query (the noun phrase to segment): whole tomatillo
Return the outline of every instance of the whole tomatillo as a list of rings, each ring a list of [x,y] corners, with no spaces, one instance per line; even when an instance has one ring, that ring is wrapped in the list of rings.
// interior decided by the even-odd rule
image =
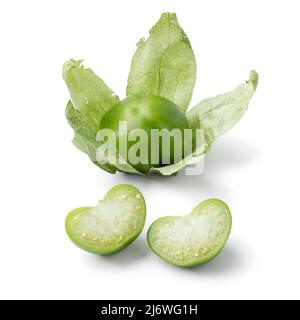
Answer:
[[[108,111],[104,115],[100,123],[100,129],[110,129],[114,131],[116,135],[116,148],[120,155],[128,161],[128,163],[141,173],[147,173],[151,167],[160,167],[164,165],[175,163],[183,157],[184,153],[183,140],[184,142],[184,130],[189,128],[188,122],[185,113],[176,104],[165,98],[158,96],[150,96],[134,95],[126,98],[115,105]],[[125,123],[127,127],[126,131],[120,130],[120,123]],[[139,157],[139,153],[146,148],[143,157]],[[140,135],[140,131],[134,129],[142,129],[145,135]],[[131,154],[137,152],[134,162]],[[165,133],[166,141],[161,137]],[[137,143],[139,147],[134,148]]]

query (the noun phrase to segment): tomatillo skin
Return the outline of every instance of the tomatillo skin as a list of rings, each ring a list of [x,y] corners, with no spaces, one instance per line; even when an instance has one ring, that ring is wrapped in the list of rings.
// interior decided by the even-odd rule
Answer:
[[[227,205],[223,201],[216,199],[208,199],[197,205],[188,216],[168,216],[160,218],[153,222],[148,231],[147,236],[148,243],[152,251],[158,256],[167,262],[177,266],[186,267],[191,267],[201,265],[208,262],[217,256],[225,246],[230,234],[232,222],[231,212]]]
[[[160,167],[167,164],[174,164],[174,143],[173,139],[170,139],[170,150],[164,150],[160,141],[158,156],[159,160],[158,163],[151,163],[151,129],[166,129],[170,131],[174,129],[180,129],[182,138],[182,157],[184,148],[183,144],[184,130],[190,128],[185,113],[176,104],[165,98],[158,96],[145,96],[136,95],[132,96],[129,96],[118,103],[105,113],[100,123],[100,129],[112,129],[116,134],[117,145],[116,148],[122,157],[127,159],[128,163],[132,165],[137,170],[142,173],[147,173],[151,167]],[[147,163],[132,163],[128,156],[129,149],[137,142],[127,140],[127,144],[126,155],[122,151],[119,145],[119,141],[124,139],[124,133],[119,131],[119,125],[120,121],[126,121],[128,134],[132,129],[142,129],[146,131],[148,135],[148,156]],[[168,153],[170,153],[169,163],[163,163],[163,160]]]
[[[144,198],[141,192],[133,186],[129,185],[117,185],[108,191],[104,198],[94,207],[81,207],[73,210],[67,215],[65,223],[66,232],[73,243],[82,249],[93,253],[105,255],[117,252],[125,248],[139,236],[143,229],[146,217],[146,206]]]

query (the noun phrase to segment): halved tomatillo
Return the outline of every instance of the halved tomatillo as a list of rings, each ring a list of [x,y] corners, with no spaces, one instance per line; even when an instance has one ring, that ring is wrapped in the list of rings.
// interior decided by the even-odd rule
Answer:
[[[218,255],[224,247],[228,239],[231,230],[232,220],[230,209],[223,201],[216,199],[209,199],[204,201],[195,207],[190,214],[182,217],[170,216],[160,218],[150,225],[147,236],[148,243],[153,252],[161,258],[170,263],[178,266],[187,267],[199,265],[206,263]]]
[[[109,190],[103,199],[94,207],[83,207],[72,210],[66,218],[65,225],[66,231],[71,240],[79,247],[87,251],[98,254],[111,254],[121,250],[126,247],[138,237],[144,227],[146,216],[146,207],[144,198],[141,192],[132,185],[118,185]]]

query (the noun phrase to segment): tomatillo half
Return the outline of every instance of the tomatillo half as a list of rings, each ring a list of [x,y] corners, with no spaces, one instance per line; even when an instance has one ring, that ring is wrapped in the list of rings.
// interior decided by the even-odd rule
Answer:
[[[112,107],[103,117],[100,123],[100,129],[110,129],[114,131],[116,135],[116,149],[123,158],[138,171],[142,173],[148,173],[151,167],[159,167],[177,162],[178,152],[174,155],[174,150],[179,144],[172,135],[171,132],[174,129],[179,129],[181,146],[180,155],[180,161],[184,154],[184,148],[183,144],[184,138],[184,130],[189,128],[188,122],[185,113],[176,104],[165,98],[158,96],[145,96],[136,95],[129,96]],[[164,144],[161,138],[159,139],[158,148],[151,148],[151,129],[167,129],[170,134],[169,139],[169,144]],[[138,162],[132,160],[130,156],[130,148],[138,143],[143,146],[137,153],[142,149],[147,151],[146,157]],[[142,129],[148,134],[145,140],[140,138],[132,139],[129,134],[134,129]],[[120,122],[125,120],[127,127],[127,133],[120,129]],[[127,141],[126,147],[120,147],[120,141]],[[141,155],[137,154],[138,158]]]
[[[148,243],[152,251],[158,256],[164,260],[172,264],[183,267],[190,267],[200,265],[208,262],[214,258],[222,251],[225,246],[230,234],[232,223],[232,217],[229,207],[222,201],[218,199],[209,199],[202,202],[195,207],[189,215],[181,216],[167,216],[160,218],[153,222],[148,231],[147,236]]]
[[[100,200],[98,204],[94,207],[82,207],[72,210],[67,216],[65,222],[66,231],[71,240],[80,248],[93,253],[106,255],[115,253],[125,248],[139,236],[143,229],[146,217],[146,204],[143,195],[138,189],[131,185],[124,184],[115,186],[107,192],[103,200]]]

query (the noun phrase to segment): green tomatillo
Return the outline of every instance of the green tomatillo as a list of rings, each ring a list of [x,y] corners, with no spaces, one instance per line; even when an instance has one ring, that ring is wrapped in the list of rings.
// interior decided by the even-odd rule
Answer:
[[[71,59],[65,62],[63,66],[62,74],[70,93],[70,98],[67,104],[65,114],[68,122],[74,131],[73,143],[78,149],[87,154],[92,162],[107,172],[113,174],[118,171],[136,174],[148,174],[155,173],[167,176],[173,175],[188,166],[196,164],[208,153],[216,139],[232,128],[242,117],[247,110],[250,101],[258,85],[258,73],[252,69],[248,79],[232,90],[203,100],[190,107],[190,103],[196,79],[196,60],[190,41],[178,21],[175,13],[165,12],[149,31],[149,36],[141,39],[137,44],[136,50],[132,60],[126,88],[126,100],[120,101],[116,93],[91,69],[84,66],[82,60]],[[184,140],[184,158],[178,162],[178,149],[174,155],[173,147],[181,144],[176,140],[158,151],[149,153],[149,145],[145,148],[145,139],[131,139],[126,147],[123,142],[121,148],[116,145],[119,140],[124,140],[124,135],[118,132],[119,121],[128,121],[128,131],[135,129],[144,129],[147,133],[151,129],[183,130],[188,127],[192,129],[193,141],[190,149],[190,138]],[[100,125],[104,128],[111,129],[118,134],[113,144],[118,148],[111,148],[111,142],[105,143],[98,135]],[[148,149],[148,154],[137,154]],[[121,157],[122,162],[114,161],[114,153],[117,161]],[[106,158],[107,151],[114,149]],[[198,135],[200,139],[200,144],[196,143]],[[135,160],[130,157],[136,153]],[[153,142],[149,137],[147,142]],[[108,145],[106,150],[103,145]],[[104,63],[114,63],[106,61]]]
[[[111,129],[116,135],[116,149],[122,158],[124,159],[137,170],[142,173],[147,173],[151,167],[160,167],[164,165],[176,163],[182,159],[184,155],[183,141],[185,132],[183,131],[189,127],[185,112],[174,103],[167,99],[159,96],[148,96],[134,95],[126,98],[115,105],[108,111],[104,115],[100,123],[100,129]],[[125,124],[127,130],[123,130]]]

